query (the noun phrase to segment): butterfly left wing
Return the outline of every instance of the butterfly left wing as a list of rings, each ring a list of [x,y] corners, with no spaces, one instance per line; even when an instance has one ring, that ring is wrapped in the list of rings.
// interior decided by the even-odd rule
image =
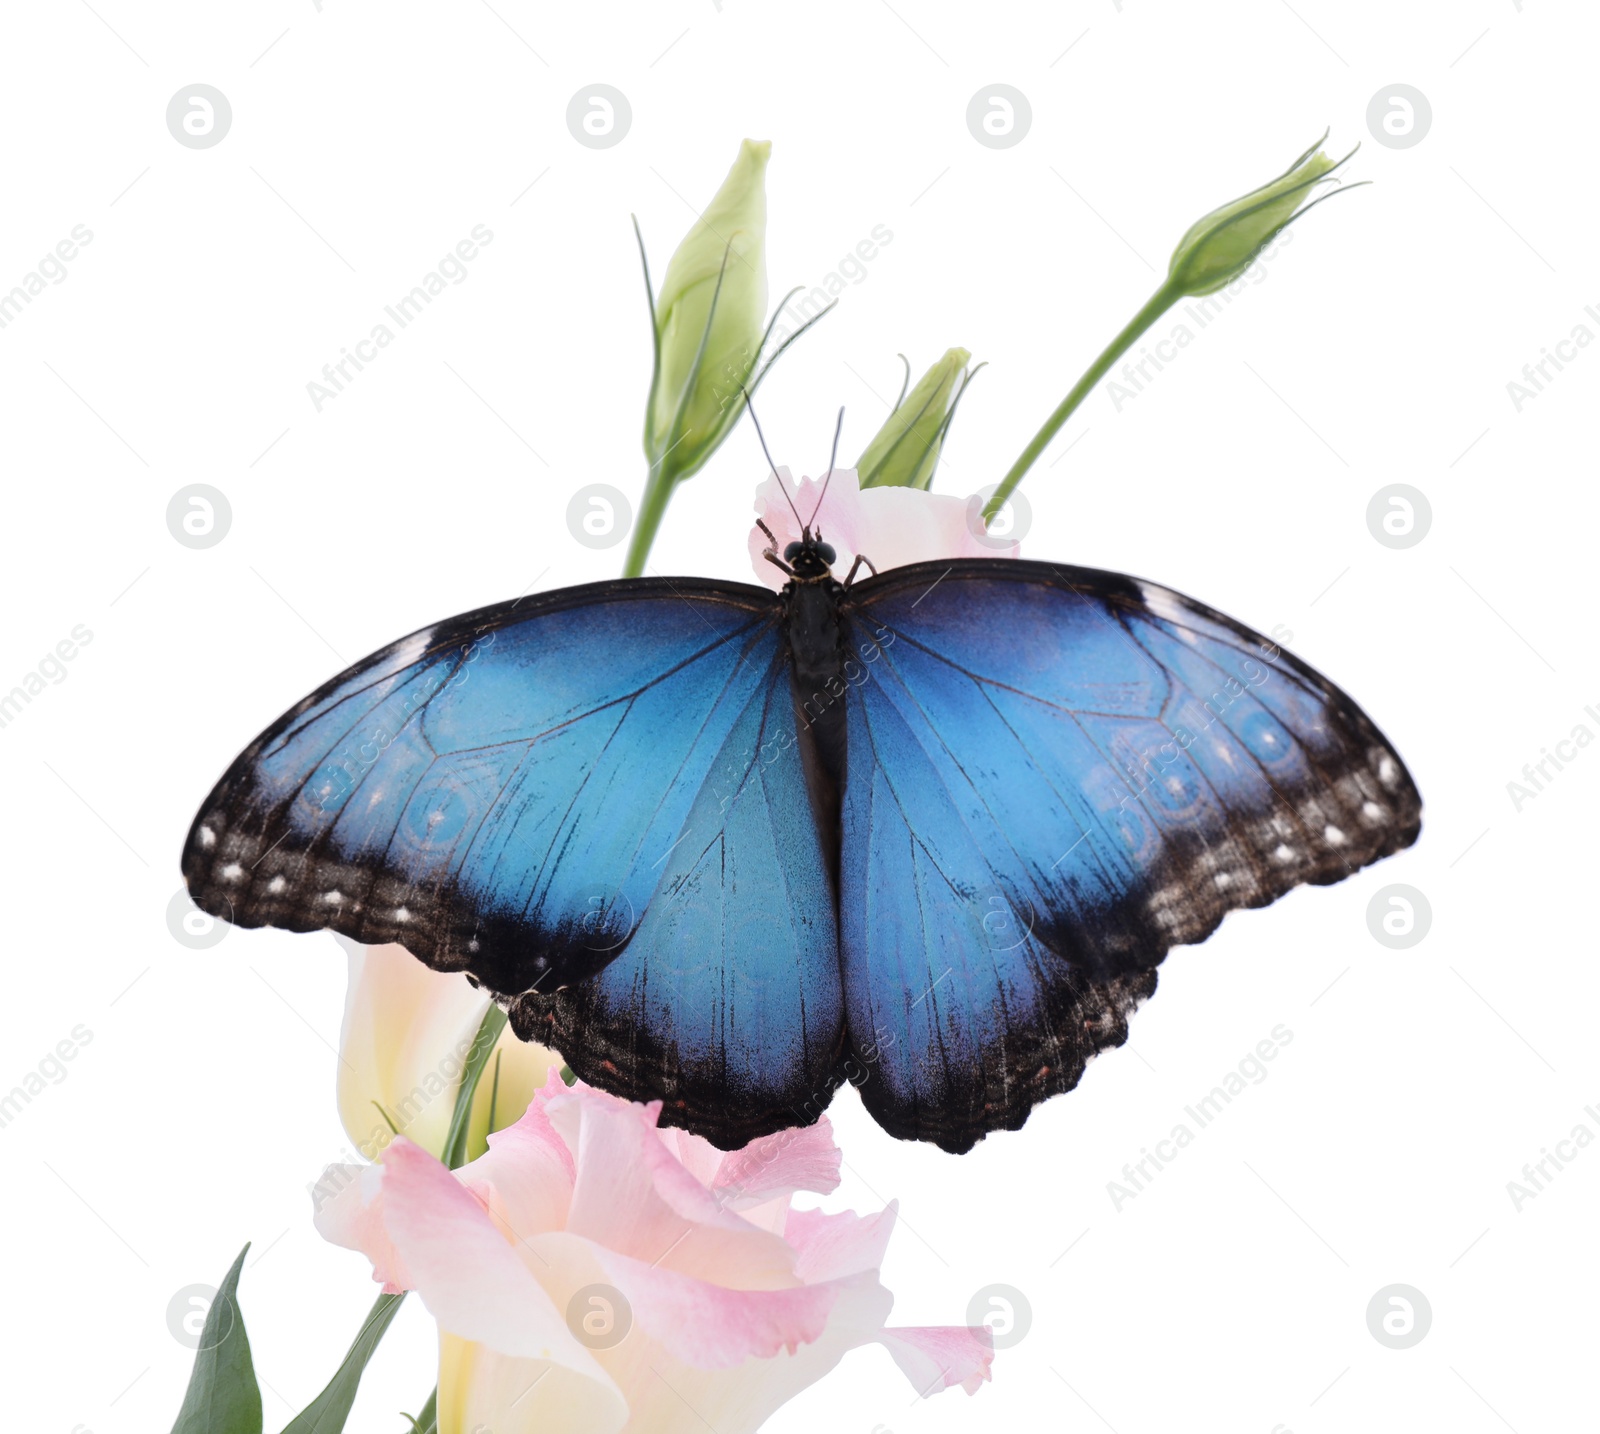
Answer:
[[[183,872],[198,906],[239,925],[332,930],[366,943],[399,942],[436,970],[464,971],[508,1003],[520,1035],[551,1041],[590,1083],[637,1098],[664,1098],[667,1118],[739,1144],[738,1133],[809,1123],[800,1108],[833,1067],[843,1040],[833,894],[795,751],[794,718],[773,593],[742,585],[659,579],[597,584],[502,604],[437,624],[364,659],[287,712],[238,757],[198,812],[183,855]]]
[[[850,1044],[870,1074],[862,1099],[890,1133],[964,1151],[991,1129],[1019,1127],[1037,1101],[1074,1086],[1096,1051],[1125,1041],[1130,1010],[1155,990],[1155,967],[1172,946],[1204,940],[1231,908],[1264,905],[1300,883],[1332,883],[1416,840],[1421,801],[1399,757],[1351,698],[1267,639],[1185,596],[1117,574],[1033,562],[977,559],[893,569],[853,588],[847,601],[854,645],[866,656],[849,688],[841,875],[841,953]]]

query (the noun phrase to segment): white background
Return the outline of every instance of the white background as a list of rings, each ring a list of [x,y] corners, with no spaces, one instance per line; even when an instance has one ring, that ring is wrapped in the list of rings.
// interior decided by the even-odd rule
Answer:
[[[816,472],[841,402],[850,459],[881,422],[905,351],[919,370],[953,343],[990,362],[961,411],[938,487],[964,495],[996,479],[1073,379],[1153,288],[1177,235],[1200,213],[1274,174],[1328,124],[1370,186],[1318,209],[1239,300],[1131,403],[1096,393],[1023,486],[1035,514],[1023,551],[1152,577],[1271,630],[1355,695],[1406,756],[1428,805],[1419,846],[1335,888],[1302,890],[1170,958],[1126,1048],[1097,1060],[1079,1088],[962,1159],[888,1140],[847,1092],[833,1111],[848,1170],[832,1209],[900,1196],[905,1218],[884,1270],[902,1323],[961,1323],[974,1292],[1000,1282],[1026,1295],[1032,1323],[980,1393],[918,1400],[881,1350],[858,1352],[768,1427],[861,1434],[982,1428],[1529,1431],[1592,1426],[1598,1148],[1587,1149],[1519,1212],[1506,1186],[1600,1102],[1590,901],[1600,749],[1590,747],[1517,812],[1505,785],[1600,702],[1591,631],[1596,350],[1586,349],[1519,413],[1505,387],[1596,304],[1592,14],[1552,3],[987,4],[732,0],[619,5],[271,3],[248,7],[99,0],[7,10],[2,290],[82,223],[94,239],[0,337],[6,507],[0,688],[9,689],[80,622],[94,640],[0,735],[8,889],[0,1090],[82,1023],[93,1042],[1,1135],[8,1424],[35,1434],[166,1430],[192,1358],[166,1328],[174,1291],[218,1280],[244,1239],[256,1241],[242,1293],[272,1430],[320,1389],[373,1296],[363,1261],[314,1235],[306,1186],[345,1146],[332,1098],[344,960],[331,937],[235,932],[209,952],[185,950],[166,925],[186,824],[226,761],[275,715],[347,662],[426,622],[522,591],[614,575],[623,554],[579,547],[563,516],[575,489],[602,480],[637,496],[648,343],[629,212],[637,213],[658,272],[746,137],[771,138],[769,261],[773,291],[818,283],[879,223],[895,237],[763,388],[763,420],[780,462]],[[750,577],[744,543],[760,461],[747,424],[675,501],[651,564],[659,571]],[[449,292],[319,414],[305,386],[478,223],[495,237]],[[1294,1041],[1224,1116],[1119,1212],[1106,1185],[1280,1022]],[[350,1428],[392,1432],[432,1385],[432,1327],[412,1301],[374,1365]],[[565,128],[568,98],[597,81],[629,96],[633,129],[614,149],[584,149]],[[198,81],[229,96],[233,129],[214,149],[185,149],[165,128],[168,98]],[[220,487],[234,515],[222,544],[194,552],[168,535],[167,501],[192,481]],[[1423,489],[1434,513],[1426,540],[1397,552],[1369,535],[1367,501],[1394,481]],[[966,129],[968,100],[998,81],[1030,97],[1033,128],[1015,148],[986,149]],[[1391,881],[1425,892],[1433,926],[1411,950],[1387,950],[1368,933],[1367,903]],[[1368,1299],[1398,1281],[1427,1295],[1433,1327],[1411,1350],[1386,1349],[1367,1330]],[[1432,130],[1411,149],[1373,143],[1367,102],[1399,81],[1429,97]]]

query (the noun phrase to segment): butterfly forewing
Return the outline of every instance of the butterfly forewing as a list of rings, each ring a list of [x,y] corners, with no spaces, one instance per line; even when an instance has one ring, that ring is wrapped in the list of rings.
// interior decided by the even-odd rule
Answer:
[[[435,969],[467,971],[493,991],[513,995],[537,985],[550,989],[598,971],[636,931],[661,879],[661,857],[678,836],[741,713],[769,685],[779,643],[776,598],[753,586],[642,582],[602,584],[499,605],[441,623],[365,659],[279,719],[240,756],[199,811],[184,851],[183,870],[198,906],[242,925],[335,930],[362,942],[398,941]]]

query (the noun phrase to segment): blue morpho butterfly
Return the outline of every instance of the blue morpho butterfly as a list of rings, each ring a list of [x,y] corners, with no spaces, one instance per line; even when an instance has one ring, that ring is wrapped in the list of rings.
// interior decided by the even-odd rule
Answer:
[[[1348,695],[1268,639],[1182,594],[1116,573],[1038,561],[978,558],[912,564],[841,584],[829,572],[835,550],[805,524],[802,539],[766,556],[790,576],[782,591],[700,578],[616,579],[501,603],[434,624],[363,659],[293,707],[242,752],[201,807],[183,850],[183,874],[199,907],[242,926],[336,931],[363,943],[399,942],[435,970],[466,973],[506,1007],[517,1035],[558,1049],[582,1079],[626,1098],[664,1101],[662,1118],[726,1148],[816,1118],[847,1079],[885,1130],[961,1153],[992,1130],[1020,1128],[1035,1103],[1074,1087],[1098,1050],[1125,1042],[1130,1012],[1156,989],[1156,968],[1171,947],[1205,940],[1231,908],[1264,906],[1301,883],[1330,884],[1414,842],[1421,799],[1396,751]]]

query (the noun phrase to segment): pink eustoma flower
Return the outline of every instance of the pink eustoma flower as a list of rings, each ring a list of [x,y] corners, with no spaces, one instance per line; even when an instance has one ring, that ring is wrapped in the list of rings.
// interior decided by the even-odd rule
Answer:
[[[989,1377],[993,1343],[987,1328],[885,1328],[892,1301],[877,1273],[895,1222],[895,1206],[869,1216],[791,1209],[795,1191],[830,1192],[838,1186],[841,1157],[826,1120],[724,1153],[698,1137],[658,1127],[659,1104],[634,1105],[553,1075],[517,1124],[491,1137],[487,1154],[453,1172],[405,1137],[394,1139],[375,1166],[330,1169],[323,1187],[339,1191],[317,1210],[316,1226],[329,1241],[365,1253],[386,1291],[417,1290],[442,1334],[437,1422],[441,1434],[468,1434],[478,1425],[502,1434],[664,1434],[751,1431],[855,1346],[883,1344],[922,1395],[959,1384],[971,1394]]]
[[[787,467],[780,467],[757,487],[755,510],[776,537],[779,557],[787,543],[801,538],[800,525],[784,494],[786,489],[798,512],[838,553],[833,574],[843,580],[859,553],[880,570],[926,560],[957,557],[1018,557],[1021,545],[987,533],[976,518],[979,506],[969,499],[901,486],[877,486],[861,490],[855,469],[835,469],[824,494],[822,481],[804,476],[796,486]],[[752,528],[749,540],[750,557],[761,582],[779,590],[789,579],[763,556],[769,540],[758,526]]]

